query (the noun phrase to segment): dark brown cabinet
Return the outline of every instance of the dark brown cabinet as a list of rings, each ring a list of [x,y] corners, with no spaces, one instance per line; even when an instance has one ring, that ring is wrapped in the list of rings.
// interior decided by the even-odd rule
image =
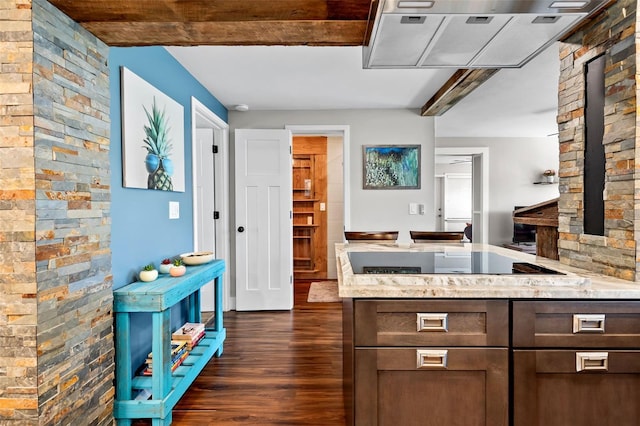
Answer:
[[[358,426],[392,425],[447,426],[463,425],[564,426],[640,426],[640,301],[558,300],[370,299],[346,299],[343,306],[345,401],[349,423]]]
[[[616,350],[598,351],[586,350],[514,350],[513,361],[514,390],[513,405],[515,426],[640,426],[640,351],[620,351]]]
[[[359,348],[355,350],[355,425],[456,426],[508,425],[508,348],[448,348]]]
[[[513,301],[513,410],[514,426],[633,426],[640,425],[640,303],[632,301]]]
[[[346,384],[353,383],[353,387],[347,386],[347,392],[351,392],[352,419],[355,425],[452,426],[486,425],[499,426],[508,424],[509,381],[508,362],[508,301],[382,300],[356,300],[352,306],[345,306],[345,315],[352,324],[345,324],[346,336],[353,332],[352,344],[347,343],[345,361],[352,359],[352,369],[346,366]]]
[[[640,349],[640,301],[513,301],[513,347],[518,348],[632,348]]]

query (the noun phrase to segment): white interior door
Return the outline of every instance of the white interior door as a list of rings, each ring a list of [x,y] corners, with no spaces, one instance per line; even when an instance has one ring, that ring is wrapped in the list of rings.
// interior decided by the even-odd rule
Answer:
[[[235,299],[231,297],[230,287],[232,267],[228,262],[231,257],[229,251],[230,235],[229,226],[230,222],[229,185],[229,124],[192,96],[191,101],[192,114],[191,119],[192,138],[191,142],[193,191],[193,251],[214,251],[217,259],[223,259],[227,264],[222,278],[223,290],[223,309],[229,310],[234,308]],[[214,311],[214,285],[206,285],[202,291],[202,310],[207,311]],[[219,219],[212,219],[212,208],[219,213]],[[216,143],[217,153],[213,154],[212,144]]]
[[[235,133],[235,188],[236,204],[235,213],[236,235],[236,310],[290,310],[293,306],[293,262],[292,231],[292,177],[291,132],[287,130],[237,129]]]
[[[478,243],[486,243],[488,228],[487,219],[485,216],[485,211],[488,207],[485,203],[488,197],[486,186],[482,183],[488,181],[488,171],[484,169],[487,154],[481,155],[475,153],[472,157],[472,216],[472,221],[473,225],[472,230],[472,241]]]
[[[197,225],[199,230],[198,240],[195,244],[199,251],[212,251],[215,255],[215,243],[216,239],[214,222],[215,200],[215,166],[213,150],[214,140],[214,136],[213,129],[197,129],[196,140],[198,141],[196,146],[197,152],[196,158],[197,164],[195,168],[197,187],[196,187],[198,203]]]
[[[467,223],[472,222],[472,182],[471,175],[467,174],[462,174],[446,173],[444,176],[444,230],[447,231],[459,232],[463,231]]]
[[[196,200],[195,207],[197,211],[195,216],[197,229],[195,245],[196,251],[210,251],[216,254],[216,236],[213,216],[215,208],[215,165],[212,147],[214,143],[214,129],[197,129],[194,162]],[[214,283],[210,282],[201,289],[202,310],[208,312],[215,311],[215,294]]]

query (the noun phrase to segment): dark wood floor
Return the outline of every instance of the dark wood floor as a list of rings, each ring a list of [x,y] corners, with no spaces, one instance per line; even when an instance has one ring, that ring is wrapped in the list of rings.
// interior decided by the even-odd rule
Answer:
[[[342,395],[342,336],[340,303],[307,303],[309,282],[295,282],[295,309],[284,312],[227,312],[224,318],[227,336],[222,357],[212,359],[173,410],[173,425],[320,425],[325,426],[346,424]]]

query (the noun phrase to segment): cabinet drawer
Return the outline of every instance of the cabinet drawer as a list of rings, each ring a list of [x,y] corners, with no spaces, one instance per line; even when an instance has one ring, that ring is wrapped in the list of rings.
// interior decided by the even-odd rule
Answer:
[[[361,348],[355,350],[355,425],[391,425],[414,426],[475,425],[508,426],[508,348],[425,348]]]
[[[508,346],[508,302],[504,300],[415,300],[356,300],[354,308],[355,334],[355,346]]]
[[[637,426],[640,422],[640,352],[627,350],[609,350],[605,349],[591,350],[513,350],[513,394],[514,426],[565,426],[569,425],[592,426],[612,425],[619,426]]]
[[[600,301],[596,302],[582,301],[513,301],[513,346],[517,347],[580,348],[640,348],[640,301]]]

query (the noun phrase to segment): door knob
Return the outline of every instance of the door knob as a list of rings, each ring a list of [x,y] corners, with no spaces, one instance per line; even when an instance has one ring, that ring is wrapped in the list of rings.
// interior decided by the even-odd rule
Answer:
[[[245,230],[243,226],[239,226],[237,230],[241,233],[245,231],[243,230]]]

